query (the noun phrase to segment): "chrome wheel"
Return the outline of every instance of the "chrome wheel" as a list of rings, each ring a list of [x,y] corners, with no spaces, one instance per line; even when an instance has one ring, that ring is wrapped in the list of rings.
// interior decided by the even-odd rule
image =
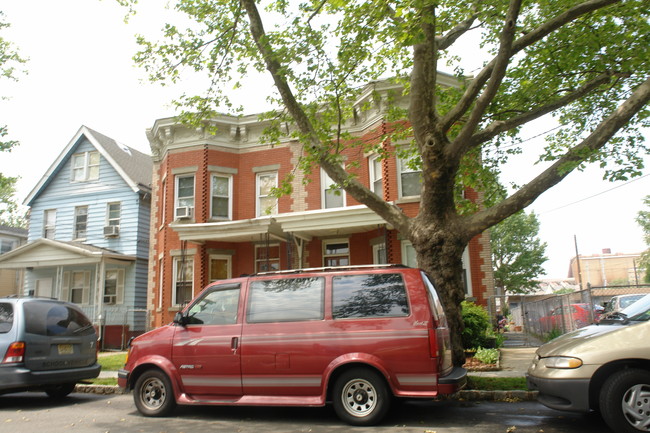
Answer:
[[[650,432],[650,385],[642,384],[638,384],[628,389],[624,395],[621,403],[624,416],[632,426],[641,431]]]
[[[377,392],[372,383],[362,379],[353,379],[344,386],[342,391],[341,398],[344,403],[344,407],[349,414],[356,417],[364,417],[373,412],[377,404]]]

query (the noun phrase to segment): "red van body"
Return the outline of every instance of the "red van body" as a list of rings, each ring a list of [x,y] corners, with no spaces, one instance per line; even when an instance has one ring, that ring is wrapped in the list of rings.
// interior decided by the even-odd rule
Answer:
[[[466,383],[466,370],[452,367],[449,333],[443,309],[430,279],[419,269],[390,265],[383,267],[347,267],[342,269],[290,271],[217,281],[208,286],[168,325],[139,336],[131,342],[127,363],[118,374],[119,386],[134,391],[134,400],[139,411],[146,416],[164,416],[178,404],[294,406],[322,406],[331,401],[338,415],[349,424],[369,425],[378,423],[388,411],[391,397],[429,398],[458,391]]]

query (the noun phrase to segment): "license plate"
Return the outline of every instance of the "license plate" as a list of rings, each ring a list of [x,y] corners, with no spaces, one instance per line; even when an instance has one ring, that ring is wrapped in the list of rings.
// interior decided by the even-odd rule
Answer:
[[[58,347],[58,354],[61,355],[69,355],[74,353],[72,344],[59,344]]]

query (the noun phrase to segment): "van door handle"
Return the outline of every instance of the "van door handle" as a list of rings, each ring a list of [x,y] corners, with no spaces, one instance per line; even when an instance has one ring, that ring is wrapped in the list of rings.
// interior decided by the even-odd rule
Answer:
[[[237,352],[239,339],[238,337],[232,337],[231,342],[231,349],[233,352],[234,355]]]

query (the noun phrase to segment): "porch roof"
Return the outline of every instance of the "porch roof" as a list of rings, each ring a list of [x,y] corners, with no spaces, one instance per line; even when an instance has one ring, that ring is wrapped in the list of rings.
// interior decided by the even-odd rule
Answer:
[[[178,233],[181,240],[187,240],[195,242],[215,241],[238,242],[249,242],[261,240],[264,235],[268,234],[272,240],[286,241],[289,234],[308,241],[315,237],[345,235],[369,231],[388,224],[375,213],[363,205],[331,209],[322,209],[310,211],[288,213],[251,219],[232,221],[188,224],[173,223],[169,226]]]
[[[0,269],[42,268],[58,266],[92,264],[108,261],[115,263],[130,261],[135,261],[136,257],[116,252],[111,250],[77,242],[68,242],[42,238],[0,255]]]

